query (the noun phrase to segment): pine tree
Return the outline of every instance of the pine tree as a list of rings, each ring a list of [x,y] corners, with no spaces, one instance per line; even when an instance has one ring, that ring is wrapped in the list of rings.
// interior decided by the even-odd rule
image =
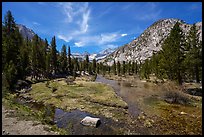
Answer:
[[[113,67],[113,71],[114,75],[118,74],[116,72],[116,64],[114,59]]]
[[[3,72],[6,73],[2,75],[5,75],[6,79],[6,83],[7,81],[9,85],[9,88],[8,86],[9,90],[12,90],[14,87],[14,85],[17,81],[17,76],[16,78],[17,72],[17,70],[12,60],[4,66],[6,67],[4,68],[8,68]],[[3,84],[2,86],[4,86]]]
[[[131,62],[130,60],[127,67],[128,69],[128,73],[130,76],[131,72]]]
[[[186,51],[186,57],[184,62],[186,67],[185,69],[186,69],[188,74],[190,74],[191,78],[189,79],[196,79],[196,82],[198,82],[200,81],[199,76],[200,78],[199,73],[200,69],[202,65],[202,53],[201,55],[202,50],[202,46],[199,42],[199,37],[197,32],[198,32],[196,28],[196,26],[194,23],[190,30],[189,34],[187,38],[187,48],[185,49]]]
[[[133,75],[135,72],[135,62],[133,60],[131,68],[132,70]]]
[[[89,67],[89,56],[87,55],[85,55],[85,70],[88,71]]]
[[[74,58],[73,61],[73,76],[76,77],[76,73],[79,69],[78,58]]]
[[[46,56],[46,77],[49,78],[50,78],[51,68],[51,62],[50,53],[49,50]]]
[[[122,74],[125,75],[126,71],[125,61],[123,61],[122,70]]]
[[[68,46],[68,70],[69,74],[71,74],[72,76],[73,72],[73,66],[72,68],[73,64],[72,66],[71,55],[71,53],[70,46]]]
[[[52,39],[51,44],[51,52],[50,56],[51,60],[51,65],[52,73],[55,75],[57,68],[57,55],[56,44],[55,35]]]
[[[60,67],[63,74],[66,74],[67,70],[67,56],[66,47],[64,44],[62,47],[61,53],[61,57],[60,61],[61,63],[61,67]]]
[[[164,42],[162,46],[164,61],[165,61],[164,64],[163,68],[166,72],[167,75],[170,80],[176,80],[181,86],[182,82],[182,75],[183,71],[182,64],[184,57],[184,53],[185,41],[183,33],[180,27],[179,26],[180,23],[177,22],[174,26],[170,33],[170,34]]]
[[[17,80],[17,79],[21,79],[23,77],[22,74],[21,58],[19,52],[20,54],[20,49],[23,44],[23,39],[17,27],[14,19],[12,15],[11,11],[7,11],[6,15],[4,16],[4,20],[2,26],[2,52],[3,50],[2,59],[2,67],[3,73],[6,71],[6,73],[12,72],[7,70],[10,70],[10,67],[11,67],[15,68],[16,72],[17,73],[9,74],[6,76],[12,75],[10,76],[14,79],[12,80],[8,80],[11,82],[8,82],[8,83],[11,88],[13,84],[14,85]],[[8,79],[8,78],[9,77],[5,78]],[[8,66],[9,68],[7,68]],[[12,68],[11,70],[13,70]]]
[[[96,59],[94,57],[93,62],[93,72],[96,73]]]
[[[149,79],[150,70],[150,66],[149,59],[146,59],[144,63],[142,64],[140,72],[140,76],[146,78],[144,79]]]
[[[120,69],[121,66],[119,60],[117,63],[117,74],[120,75],[120,71],[121,67]]]
[[[37,67],[37,56],[36,58],[37,50],[37,46],[36,46],[38,42],[36,41],[38,40],[37,35],[34,35],[32,43],[31,58],[31,80],[36,77],[36,75],[37,71],[36,73]]]
[[[97,71],[96,69],[98,75],[100,72],[99,73],[100,67],[99,63],[97,63],[97,65],[96,64],[97,68]]]
[[[21,65],[20,63],[21,67],[21,78],[24,79],[25,79],[29,72],[29,67],[30,63],[29,59],[29,55],[28,50],[29,52],[29,47],[27,47],[31,45],[28,45],[29,41],[27,37],[26,42],[23,42],[26,44],[23,44],[20,50],[20,61]]]

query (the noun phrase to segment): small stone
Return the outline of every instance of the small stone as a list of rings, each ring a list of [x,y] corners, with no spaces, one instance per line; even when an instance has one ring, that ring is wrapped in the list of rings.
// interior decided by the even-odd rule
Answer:
[[[144,125],[144,126],[149,128],[153,126],[152,125],[150,121],[149,120],[145,120]]]
[[[180,114],[183,115],[187,114],[187,113],[182,111]]]

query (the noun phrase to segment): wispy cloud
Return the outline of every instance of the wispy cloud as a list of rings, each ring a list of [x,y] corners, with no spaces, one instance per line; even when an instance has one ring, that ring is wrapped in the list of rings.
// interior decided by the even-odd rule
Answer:
[[[94,35],[80,36],[74,40],[76,41],[75,44],[76,47],[81,47],[93,45],[99,45],[97,46],[107,45],[111,43],[116,41],[117,40],[121,37],[119,33],[120,32],[114,32],[110,33],[103,33],[99,35]]]
[[[33,21],[35,22],[31,22],[35,25],[42,25],[40,23]]]
[[[122,37],[127,36],[127,34],[121,34]]]
[[[115,32],[111,33],[105,33],[100,35],[100,39],[99,44],[102,44],[116,41],[119,37],[120,36],[118,32]]]
[[[65,42],[69,42],[70,40],[71,38],[72,40],[72,37],[68,37],[58,34],[60,35],[57,35],[58,38],[64,40]]]
[[[83,34],[88,32],[89,24],[90,17],[91,11],[89,7],[88,3],[73,3],[69,2],[67,3],[59,3],[59,4],[62,8],[62,12],[65,16],[66,14],[66,18],[64,23],[70,26],[75,26],[73,31],[70,30],[66,31],[63,30],[63,33],[58,33],[58,38],[62,39],[66,41],[68,41]]]
[[[74,43],[76,47],[83,47],[84,45],[84,43],[80,42],[76,42]]]
[[[81,30],[82,34],[83,33],[87,32],[89,26],[88,23],[90,14],[90,10],[87,10],[83,15],[82,22],[80,26]]]

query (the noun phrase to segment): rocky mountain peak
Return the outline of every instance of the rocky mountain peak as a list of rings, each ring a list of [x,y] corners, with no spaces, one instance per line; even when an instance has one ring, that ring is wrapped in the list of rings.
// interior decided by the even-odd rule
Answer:
[[[34,37],[35,34],[34,31],[21,24],[19,24],[15,25],[19,28],[19,31],[25,40],[28,36],[29,41],[30,40]]]
[[[180,22],[180,26],[183,31],[186,37],[188,33],[192,25],[193,24],[188,24],[183,21],[183,20],[171,18],[169,19],[161,19],[157,21],[154,23],[149,27],[138,37],[129,43],[125,45],[120,47],[111,54],[101,61],[102,62],[106,63],[107,65],[111,65],[113,64],[113,60],[114,58],[116,62],[118,61],[122,62],[123,61],[135,61],[142,62],[146,59],[149,58],[155,53],[161,50],[162,48],[161,49],[162,44],[167,37],[170,33],[171,30],[176,23],[176,22]],[[200,23],[196,23],[196,26],[199,31],[198,30],[200,40],[202,40],[202,22],[198,22]]]

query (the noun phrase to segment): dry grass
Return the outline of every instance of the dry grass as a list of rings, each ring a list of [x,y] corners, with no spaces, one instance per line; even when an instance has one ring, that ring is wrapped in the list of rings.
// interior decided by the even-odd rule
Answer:
[[[191,100],[185,93],[184,94],[182,90],[184,89],[182,87],[177,85],[173,82],[166,82],[168,83],[164,83],[162,87],[164,88],[162,88],[163,92],[163,97],[166,102],[170,103],[179,104],[186,105],[190,105],[192,101]]]
[[[111,117],[114,119],[119,119],[118,115],[119,116],[121,117],[121,115],[115,114],[111,112],[117,112],[113,110],[122,109],[120,114],[126,113],[127,110],[123,108],[127,108],[127,103],[122,100],[119,96],[117,96],[112,87],[109,86],[104,84],[95,82],[87,81],[82,81],[81,79],[77,79],[74,85],[68,85],[66,84],[62,81],[50,81],[49,86],[46,87],[46,82],[42,82],[38,83],[32,85],[33,89],[27,95],[31,96],[31,98],[32,98],[38,102],[42,102],[45,104],[52,104],[57,107],[68,111],[76,109],[89,112],[97,115],[101,114],[107,117]],[[53,87],[57,88],[55,92],[52,91]]]

